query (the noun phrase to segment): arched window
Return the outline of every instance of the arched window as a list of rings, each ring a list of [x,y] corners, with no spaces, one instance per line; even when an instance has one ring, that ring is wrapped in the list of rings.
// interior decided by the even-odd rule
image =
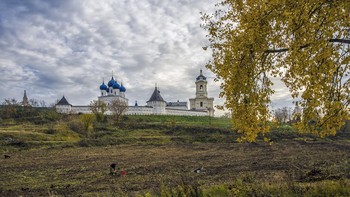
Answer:
[[[203,107],[203,102],[200,102],[200,107]]]
[[[203,89],[203,85],[200,85],[200,90],[202,90]]]

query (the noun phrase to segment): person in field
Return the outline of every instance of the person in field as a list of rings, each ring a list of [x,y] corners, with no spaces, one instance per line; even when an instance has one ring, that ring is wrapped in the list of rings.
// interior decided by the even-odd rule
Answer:
[[[110,175],[116,175],[119,169],[119,166],[118,168],[117,163],[114,163],[110,164]]]

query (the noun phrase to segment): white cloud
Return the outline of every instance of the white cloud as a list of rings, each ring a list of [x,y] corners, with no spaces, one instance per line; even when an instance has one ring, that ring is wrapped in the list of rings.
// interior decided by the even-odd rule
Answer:
[[[70,103],[83,105],[87,104],[99,95],[99,86],[103,79],[107,83],[113,71],[118,80],[122,80],[127,89],[126,94],[132,105],[136,99],[141,106],[148,100],[153,90],[155,82],[159,84],[163,98],[169,101],[182,100],[186,101],[195,95],[195,79],[200,70],[210,58],[210,53],[201,49],[207,43],[206,32],[200,26],[200,12],[212,12],[216,1],[212,0],[208,1],[186,0],[175,1],[153,0],[103,0],[99,1],[91,0],[48,1],[44,0],[28,1],[5,0],[0,2],[0,70],[2,74],[0,81],[0,99],[12,97],[20,99],[25,88],[29,97],[51,103],[65,94]],[[207,70],[203,70],[208,78],[209,96],[215,97],[215,104],[222,104],[224,99],[218,99],[219,90],[219,84],[213,81],[214,75]]]

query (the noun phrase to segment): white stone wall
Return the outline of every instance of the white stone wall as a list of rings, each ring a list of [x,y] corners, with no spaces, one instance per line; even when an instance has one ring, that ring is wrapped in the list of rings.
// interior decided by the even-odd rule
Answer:
[[[102,96],[98,97],[98,100],[101,101],[105,102],[108,105],[113,101],[117,99],[119,99],[119,100],[127,103],[128,105],[128,99],[127,99],[124,97],[122,97],[118,95],[110,95],[106,96]]]
[[[152,107],[144,106],[129,106],[128,109],[125,114],[128,115],[149,115],[153,114],[153,109]]]
[[[72,106],[71,111],[72,114],[80,114],[78,113],[88,114],[92,113],[92,112],[89,106]]]
[[[200,111],[186,110],[170,109],[167,108],[166,111],[166,115],[175,115],[184,116],[182,115],[187,116],[207,116],[208,114],[208,112],[204,111]]]
[[[184,110],[188,110],[187,106],[166,106],[166,109],[175,109]]]
[[[147,101],[147,106],[152,107],[153,111],[152,115],[153,114],[165,114],[166,112],[165,113],[166,102],[162,101],[149,101],[148,103]]]
[[[89,106],[75,106],[57,105],[56,107],[56,111],[60,113],[73,114],[80,114],[78,113],[87,114],[91,114],[92,112]],[[165,108],[163,113],[161,115],[169,115],[190,116],[207,116],[208,112],[204,111],[200,111],[186,110],[177,109]],[[146,106],[129,106],[127,112],[126,110],[125,115],[159,115],[161,114],[159,113],[153,113],[156,112],[154,111],[159,112],[152,107]],[[107,111],[106,114],[111,115],[112,113],[111,111]]]
[[[56,105],[55,107],[57,112],[60,113],[70,114],[71,112],[71,110],[72,106],[70,105]]]

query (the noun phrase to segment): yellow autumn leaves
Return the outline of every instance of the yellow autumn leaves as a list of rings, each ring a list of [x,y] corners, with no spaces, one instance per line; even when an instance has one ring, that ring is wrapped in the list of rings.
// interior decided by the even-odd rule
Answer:
[[[322,137],[334,134],[342,125],[345,120],[349,119],[350,92],[349,71],[349,43],[341,42],[350,39],[350,1],[318,0],[227,0],[218,4],[219,10],[213,15],[203,14],[204,28],[208,30],[208,36],[213,57],[206,67],[212,70],[221,81],[222,96],[226,98],[225,107],[232,111],[232,117],[233,129],[242,134],[239,141],[254,141],[258,135],[263,135],[269,131],[268,121],[272,118],[269,110],[270,98],[273,93],[271,77],[280,77],[288,88],[292,96],[298,100],[297,104],[302,110],[300,121],[295,124],[296,128],[302,132],[310,132]]]

